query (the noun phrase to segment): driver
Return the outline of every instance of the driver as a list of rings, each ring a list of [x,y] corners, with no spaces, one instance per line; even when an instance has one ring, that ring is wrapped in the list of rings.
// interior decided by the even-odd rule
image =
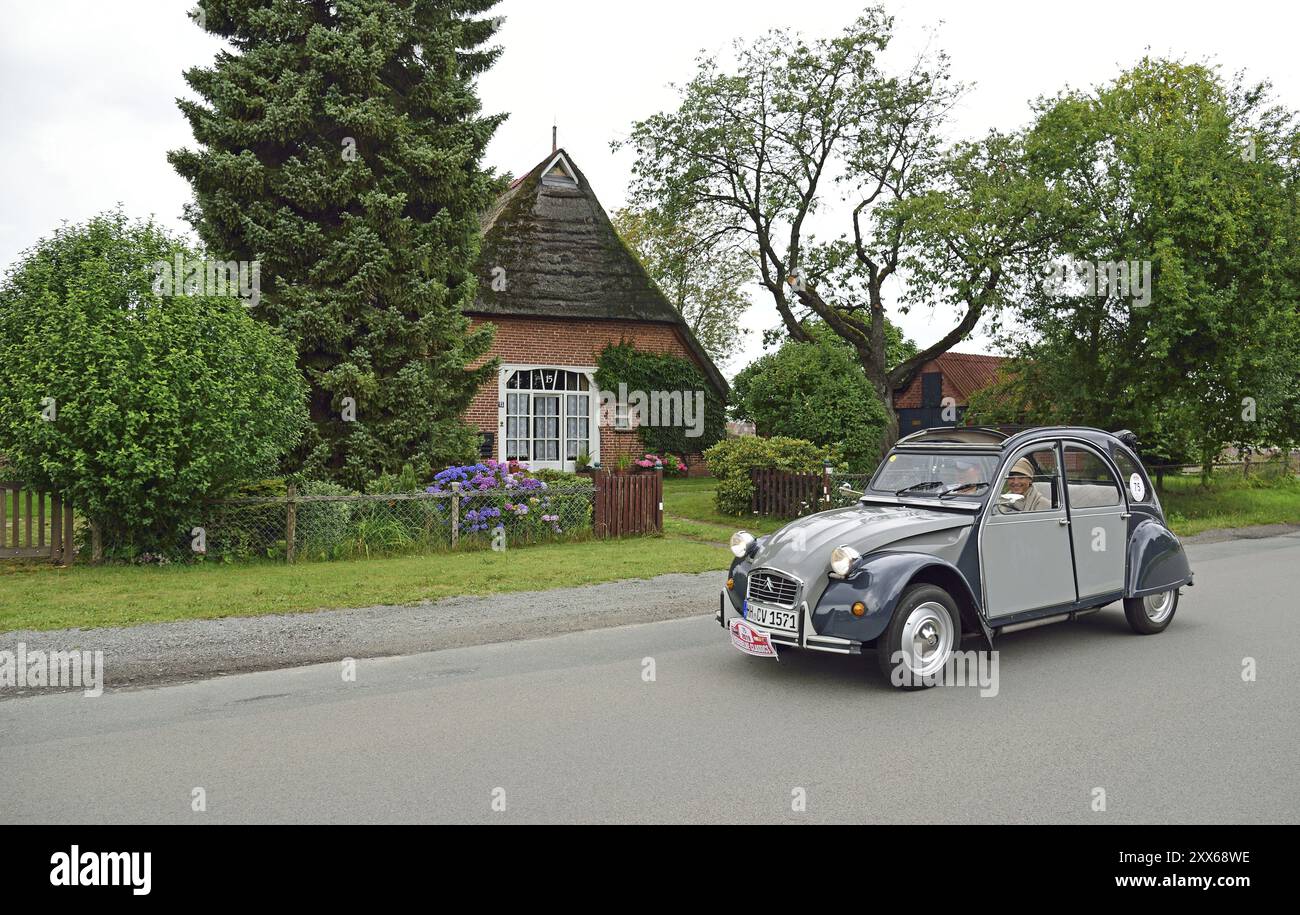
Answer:
[[[971,461],[957,460],[956,465],[958,471],[956,480],[957,488],[950,490],[951,493],[962,495],[972,494],[977,490],[981,475],[979,464]]]
[[[1002,512],[1022,511],[1027,512],[1047,511],[1051,507],[1032,484],[1033,468],[1027,458],[1021,458],[1014,464],[1007,477],[1006,491],[1023,497],[1002,505]]]

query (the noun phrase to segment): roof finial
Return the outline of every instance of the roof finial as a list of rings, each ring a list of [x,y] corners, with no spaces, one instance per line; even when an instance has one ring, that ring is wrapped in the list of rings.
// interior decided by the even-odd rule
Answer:
[[[552,154],[556,153],[558,150],[557,136],[558,132],[558,128],[557,124],[553,119],[552,138]]]

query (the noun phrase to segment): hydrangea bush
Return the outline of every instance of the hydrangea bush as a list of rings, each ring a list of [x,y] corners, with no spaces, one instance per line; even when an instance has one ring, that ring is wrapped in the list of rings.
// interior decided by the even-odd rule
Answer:
[[[477,534],[495,535],[498,530],[504,531],[507,543],[525,542],[568,534],[577,535],[590,530],[591,514],[591,485],[575,477],[573,484],[552,488],[548,483],[531,475],[526,466],[517,461],[500,462],[491,459],[476,464],[452,466],[440,471],[426,491],[430,493],[450,493],[458,482],[462,493],[460,527],[460,535]],[[440,511],[449,511],[446,503],[439,501]]]

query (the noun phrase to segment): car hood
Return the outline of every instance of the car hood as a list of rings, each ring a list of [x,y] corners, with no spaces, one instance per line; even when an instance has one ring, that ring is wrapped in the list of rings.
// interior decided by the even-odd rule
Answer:
[[[773,567],[790,573],[810,582],[825,574],[829,567],[831,549],[841,545],[850,546],[864,555],[899,540],[923,534],[972,525],[974,516],[966,513],[942,511],[913,506],[858,503],[852,506],[825,511],[796,520],[775,533],[763,538],[752,561],[752,567]]]

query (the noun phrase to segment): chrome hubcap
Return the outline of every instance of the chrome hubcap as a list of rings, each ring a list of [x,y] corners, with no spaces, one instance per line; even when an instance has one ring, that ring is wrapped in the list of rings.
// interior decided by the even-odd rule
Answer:
[[[929,602],[920,605],[911,611],[903,627],[901,643],[901,649],[905,654],[904,663],[913,674],[921,676],[932,675],[942,669],[954,646],[955,634],[951,619],[946,609],[940,604]]]
[[[1172,611],[1174,604],[1174,596],[1176,592],[1172,590],[1167,592],[1147,596],[1143,598],[1143,604],[1147,617],[1154,623],[1162,623]]]

